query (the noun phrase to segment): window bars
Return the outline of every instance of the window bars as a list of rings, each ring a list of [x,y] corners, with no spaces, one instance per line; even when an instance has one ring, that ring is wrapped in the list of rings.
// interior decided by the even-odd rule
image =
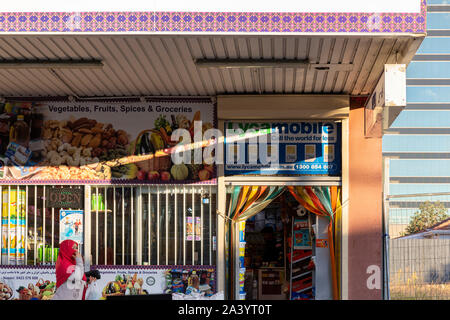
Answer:
[[[52,264],[56,262],[59,244],[59,209],[49,208],[46,203],[45,195],[48,188],[57,188],[59,187],[40,185],[31,186],[15,185],[0,185],[0,192],[1,195],[0,200],[2,216],[0,222],[1,244],[1,265],[27,265]],[[70,186],[70,188],[83,188],[80,186]]]
[[[212,186],[195,186],[155,185],[153,186],[96,186],[91,189],[91,232],[90,241],[91,263],[98,265],[210,265],[215,264],[215,253],[213,247],[216,231],[216,188]]]
[[[216,263],[215,251],[217,186],[172,185],[128,186],[93,186],[88,188],[89,192],[86,199],[90,205],[86,207],[84,221],[84,242],[81,248],[83,252],[89,253],[90,264],[103,265],[212,265]],[[2,216],[0,221],[1,245],[1,265],[32,265],[55,264],[60,240],[59,208],[49,208],[45,199],[46,189],[51,188],[58,188],[63,186],[48,186],[42,185],[30,186],[0,185]],[[82,186],[69,186],[73,188],[85,188]]]

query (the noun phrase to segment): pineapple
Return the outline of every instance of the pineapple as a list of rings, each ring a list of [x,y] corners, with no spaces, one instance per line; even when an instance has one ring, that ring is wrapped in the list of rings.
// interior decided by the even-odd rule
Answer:
[[[189,178],[192,180],[198,180],[199,178],[198,174],[201,169],[202,169],[202,165],[200,164],[189,164],[187,165],[189,172]]]
[[[194,180],[198,180],[199,178],[198,174],[201,169],[202,169],[203,165],[201,164],[195,164],[194,161],[194,150],[192,150],[191,153],[191,163],[185,165],[188,167],[189,173],[189,179]]]

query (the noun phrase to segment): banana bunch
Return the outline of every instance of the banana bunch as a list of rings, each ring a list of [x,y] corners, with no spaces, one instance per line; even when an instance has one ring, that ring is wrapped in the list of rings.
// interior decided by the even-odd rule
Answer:
[[[165,144],[160,134],[156,133],[152,133],[150,139],[153,146],[155,150],[160,150],[164,149],[165,145]]]
[[[111,170],[112,177],[115,178],[135,179],[139,170],[137,166],[133,163],[123,165],[114,167]]]

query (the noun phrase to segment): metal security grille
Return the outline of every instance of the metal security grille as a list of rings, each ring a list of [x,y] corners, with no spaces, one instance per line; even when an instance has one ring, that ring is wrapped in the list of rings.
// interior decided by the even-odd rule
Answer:
[[[397,195],[388,197],[386,204],[389,236],[388,247],[388,288],[389,298],[393,300],[450,299],[450,193],[430,193],[426,194]],[[426,221],[428,226],[423,228]]]
[[[217,188],[213,186],[165,186],[69,186],[73,188],[88,189],[85,206],[83,255],[90,260],[90,264],[130,265],[214,265],[216,261],[216,210]],[[2,210],[2,218],[0,222],[1,244],[1,265],[37,265],[54,264],[57,258],[60,239],[59,208],[50,208],[45,196],[48,188],[62,188],[62,186],[52,186],[38,185],[34,186],[4,185],[0,187],[0,203]]]
[[[49,264],[55,263],[58,255],[59,239],[59,209],[48,208],[45,197],[47,189],[60,187],[40,185],[33,186],[3,185],[0,188],[0,199],[2,214],[0,229],[1,237],[1,264],[6,265],[26,265]],[[81,186],[70,186],[70,188],[84,188]]]
[[[90,228],[86,226],[90,231],[88,235],[90,241],[85,243],[91,247],[85,249],[90,252],[92,264],[125,265],[210,265],[215,264],[216,206],[216,187],[212,186],[161,186],[97,186],[91,188]]]

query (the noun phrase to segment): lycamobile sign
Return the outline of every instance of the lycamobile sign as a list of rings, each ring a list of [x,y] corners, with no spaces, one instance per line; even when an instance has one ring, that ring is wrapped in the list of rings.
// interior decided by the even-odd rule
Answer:
[[[335,124],[330,122],[285,122],[261,123],[239,122],[227,122],[227,129],[231,130],[236,129],[240,129],[246,132],[253,129],[255,133],[260,133],[263,131],[267,133],[275,132],[277,130],[279,134],[320,134],[324,133],[329,135],[333,134]]]
[[[260,122],[240,121],[242,122],[226,122],[225,157],[226,161],[225,168],[225,175],[246,174],[308,174],[339,175],[341,170],[341,128],[339,123],[332,121],[302,121],[298,122],[286,121]]]

